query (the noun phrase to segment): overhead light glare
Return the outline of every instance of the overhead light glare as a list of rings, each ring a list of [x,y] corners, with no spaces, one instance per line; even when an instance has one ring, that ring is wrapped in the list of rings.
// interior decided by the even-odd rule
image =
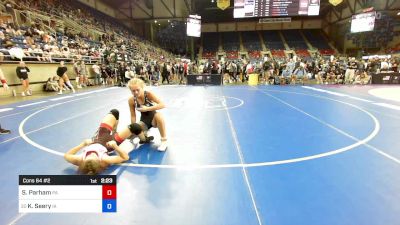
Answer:
[[[343,0],[329,0],[329,3],[333,5],[334,6],[336,6],[340,4],[340,2],[341,4]]]

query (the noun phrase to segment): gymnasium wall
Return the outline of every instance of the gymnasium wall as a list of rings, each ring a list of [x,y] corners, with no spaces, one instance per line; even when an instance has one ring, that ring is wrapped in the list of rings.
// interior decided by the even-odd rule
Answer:
[[[241,22],[219,23],[203,23],[201,29],[203,33],[210,32],[219,32],[242,31],[266,30],[275,30],[298,29],[322,29],[322,20],[318,19],[312,19],[308,20],[293,20],[287,23],[260,23],[255,21],[247,22]]]
[[[37,91],[41,91],[44,83],[51,77],[56,75],[56,71],[59,65],[58,63],[27,63],[26,61],[26,66],[30,69],[29,78],[31,88],[34,92]],[[22,89],[21,82],[18,78],[16,74],[16,67],[20,64],[16,63],[1,63],[0,67],[4,74],[8,84],[10,86],[10,90],[6,91],[2,88],[0,88],[0,96],[6,95],[11,96],[13,88],[19,95]],[[75,83],[75,75],[73,71],[73,64],[66,64],[68,69],[67,74],[73,84]],[[89,76],[89,77],[93,77],[93,72],[91,68],[92,64],[86,64]]]

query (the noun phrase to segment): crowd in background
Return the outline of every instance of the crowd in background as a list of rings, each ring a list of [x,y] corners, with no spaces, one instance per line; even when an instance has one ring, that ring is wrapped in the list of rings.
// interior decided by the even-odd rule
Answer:
[[[215,73],[224,74],[224,81],[228,83],[237,82],[243,82],[248,79],[248,74],[253,73],[261,74],[261,80],[268,84],[296,84],[296,82],[303,83],[308,80],[314,80],[316,84],[366,84],[370,83],[372,74],[384,72],[399,72],[399,68],[400,58],[396,57],[390,58],[384,58],[372,57],[368,59],[357,59],[353,57],[333,57],[335,56],[326,57],[318,56],[306,59],[295,56],[291,58],[285,58],[258,60],[253,61],[240,59],[219,62],[215,60],[209,60],[200,64],[198,71],[205,73]]]

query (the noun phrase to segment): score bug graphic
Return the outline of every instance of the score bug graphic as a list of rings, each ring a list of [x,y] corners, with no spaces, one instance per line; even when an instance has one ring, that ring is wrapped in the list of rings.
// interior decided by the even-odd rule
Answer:
[[[105,213],[116,212],[117,208],[116,201],[117,196],[116,179],[116,175],[99,175],[95,176],[83,175],[19,175],[19,213],[63,213],[67,212],[80,213]]]

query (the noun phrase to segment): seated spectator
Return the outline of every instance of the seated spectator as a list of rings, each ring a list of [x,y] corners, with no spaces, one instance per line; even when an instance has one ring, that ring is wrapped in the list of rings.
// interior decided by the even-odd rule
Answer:
[[[384,71],[385,72],[389,71],[390,67],[391,69],[391,64],[389,63],[387,59],[384,59],[381,63],[380,71]]]
[[[291,74],[290,68],[285,64],[284,64],[280,66],[282,67],[282,73],[280,77],[280,84],[283,85],[288,84],[286,83],[290,80]]]
[[[62,46],[68,46],[68,38],[65,36],[63,36],[61,43]]]
[[[31,45],[35,44],[34,39],[30,36],[25,36],[24,44],[25,42],[27,45]]]
[[[67,46],[64,46],[63,48],[62,46],[61,55],[64,59],[65,58],[70,58],[70,50]]]
[[[54,59],[61,58],[62,56],[61,52],[59,50],[58,46],[52,46],[50,51],[49,54],[51,55],[52,59]]]
[[[22,49],[19,47],[13,47],[9,49],[9,53],[12,59],[15,59],[22,60],[25,55],[23,49]]]
[[[3,43],[4,47],[8,49],[13,47],[15,45],[13,41],[11,41],[10,36],[7,34],[6,33],[4,40],[3,38]]]
[[[53,38],[52,38],[53,40],[50,39],[51,37],[49,34],[46,33],[48,32],[44,32],[42,36],[41,34],[42,40],[44,43],[48,43],[54,40],[55,39]]]
[[[58,76],[54,76],[49,78],[48,79],[45,85],[45,91],[53,91],[58,92],[60,89],[60,87],[58,83]]]
[[[368,75],[366,71],[365,71],[363,72],[362,72],[356,76],[355,81],[354,80],[353,84],[359,84],[364,85],[369,84],[371,78],[372,77]]]
[[[32,51],[30,51],[30,54],[35,57],[37,57],[35,58],[39,61],[45,61],[45,59],[43,57],[43,52],[39,45],[32,45],[31,47]]]
[[[42,55],[42,59],[45,61],[50,62],[52,62],[52,58],[50,53],[48,52],[50,51],[43,51]]]
[[[39,34],[37,35],[41,36],[45,34],[45,32],[40,30],[36,28],[34,29],[34,33]]]

